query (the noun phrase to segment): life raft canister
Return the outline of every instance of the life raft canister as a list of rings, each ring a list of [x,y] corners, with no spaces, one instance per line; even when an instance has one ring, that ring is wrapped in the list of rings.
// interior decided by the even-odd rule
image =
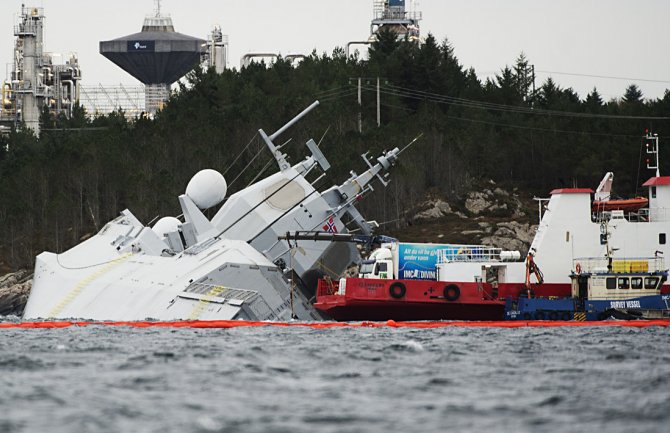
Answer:
[[[450,285],[445,286],[443,293],[444,294],[444,298],[449,301],[456,301],[460,296],[460,289],[457,285],[453,284],[448,284]]]
[[[389,293],[392,298],[399,299],[405,296],[406,292],[406,288],[404,284],[399,282],[392,283],[389,289]]]

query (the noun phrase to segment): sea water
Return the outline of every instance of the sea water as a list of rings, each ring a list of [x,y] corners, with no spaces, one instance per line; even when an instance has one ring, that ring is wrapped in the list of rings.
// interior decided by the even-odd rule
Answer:
[[[58,329],[0,330],[0,432],[156,432],[479,432],[667,432],[670,425],[670,329],[605,327],[500,329],[494,328],[466,328],[416,329],[380,328],[321,329],[264,327],[258,328],[210,329],[131,328],[95,326]]]

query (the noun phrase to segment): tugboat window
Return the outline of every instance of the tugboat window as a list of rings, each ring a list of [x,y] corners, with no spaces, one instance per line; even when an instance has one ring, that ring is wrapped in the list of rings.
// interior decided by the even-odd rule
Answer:
[[[658,278],[656,277],[647,277],[649,278],[645,278],[645,289],[655,289],[658,283]]]
[[[643,285],[643,278],[641,277],[632,277],[631,280],[631,288],[634,289],[642,289]]]
[[[651,198],[656,198],[656,188],[657,187],[653,186],[651,188]]]
[[[666,244],[666,233],[660,233],[659,236],[659,244],[663,245]]]
[[[616,288],[616,278],[612,278],[607,278],[606,281],[606,288],[611,290]]]
[[[619,278],[618,283],[618,288],[621,289],[628,289],[629,287],[629,278],[625,277],[626,278]]]

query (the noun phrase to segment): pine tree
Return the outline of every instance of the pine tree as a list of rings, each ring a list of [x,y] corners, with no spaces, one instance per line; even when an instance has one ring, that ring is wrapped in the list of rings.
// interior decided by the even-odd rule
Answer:
[[[631,84],[626,90],[622,99],[624,102],[632,104],[639,104],[643,103],[643,94],[636,84]]]

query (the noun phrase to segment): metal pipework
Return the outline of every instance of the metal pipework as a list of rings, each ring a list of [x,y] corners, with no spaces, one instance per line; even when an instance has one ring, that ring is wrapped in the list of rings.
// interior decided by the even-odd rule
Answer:
[[[349,58],[350,54],[350,46],[353,45],[370,45],[373,43],[369,41],[350,41],[352,42],[348,42],[346,47],[345,54],[347,59]]]

